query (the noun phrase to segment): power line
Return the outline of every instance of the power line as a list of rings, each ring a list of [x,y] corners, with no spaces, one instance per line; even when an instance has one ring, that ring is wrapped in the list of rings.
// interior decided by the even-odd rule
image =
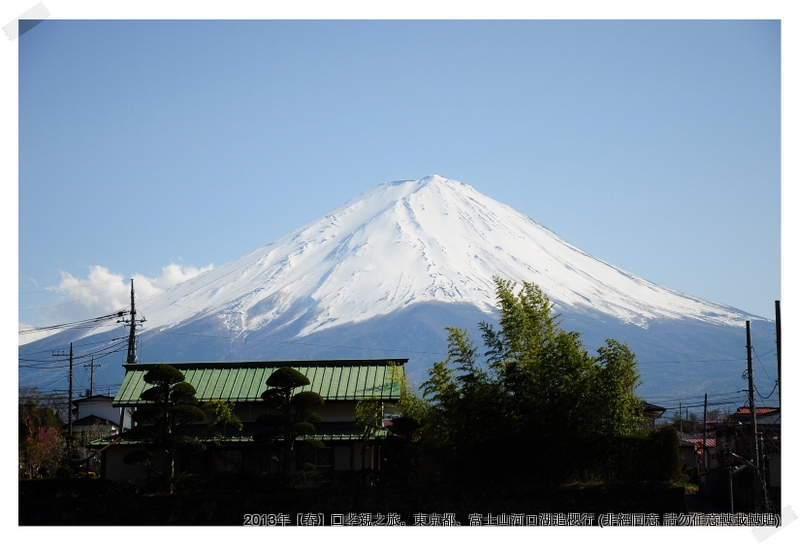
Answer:
[[[661,396],[657,396],[653,398],[648,397],[646,401],[661,406],[667,410],[676,410],[681,409],[699,408],[704,406],[705,402],[704,396],[669,397]],[[708,406],[720,407],[723,406],[735,405],[739,406],[743,403],[745,390],[738,390],[736,391],[719,393],[715,394],[708,394]]]
[[[111,343],[94,351],[74,356],[74,361],[81,363],[89,360],[93,357],[99,359],[104,357],[127,349],[127,344],[126,339],[117,339],[111,341]],[[45,369],[54,369],[63,368],[67,366],[68,359],[63,358],[49,359],[38,359],[19,357],[20,368]]]
[[[757,386],[754,385],[754,390],[761,400],[767,400],[774,394],[776,390],[778,385],[776,381],[770,394],[766,396],[760,393]]]
[[[19,335],[49,331],[54,331],[64,329],[75,329],[84,328],[95,325],[103,321],[124,316],[129,311],[121,310],[114,313],[94,318],[72,322],[48,326],[25,329],[19,331]]]

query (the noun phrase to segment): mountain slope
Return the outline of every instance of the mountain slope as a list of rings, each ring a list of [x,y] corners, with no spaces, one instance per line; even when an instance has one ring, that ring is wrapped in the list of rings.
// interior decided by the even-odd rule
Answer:
[[[667,289],[590,256],[531,219],[461,183],[435,176],[383,184],[338,208],[326,216],[236,260],[181,283],[153,299],[137,301],[137,307],[147,320],[141,336],[140,357],[142,361],[220,360],[331,357],[380,357],[420,355],[408,363],[417,374],[446,352],[444,326],[455,325],[474,329],[479,319],[492,320],[495,298],[493,276],[536,283],[550,298],[570,329],[586,332],[587,349],[593,350],[607,338],[630,339],[637,355],[681,360],[702,357],[702,345],[680,355],[674,348],[692,345],[690,322],[705,331],[727,331],[723,337],[742,332],[746,320],[764,321],[732,308]],[[668,337],[676,327],[683,332],[677,341]],[[636,349],[655,345],[652,356]],[[657,324],[659,335],[648,335]]]
[[[494,308],[493,276],[536,282],[560,308],[588,309],[644,326],[655,318],[694,318],[710,323],[732,325],[743,323],[743,313],[729,307],[668,290],[589,256],[531,219],[459,182],[433,176],[421,180],[386,183],[337,209],[325,217],[239,259],[180,284],[155,301],[141,301],[141,307],[153,327],[161,328],[215,314],[223,328],[240,333],[259,330],[269,324],[272,329],[288,327],[298,321],[304,325],[295,334],[304,335],[343,323],[362,321],[422,302],[469,303],[488,313]]]

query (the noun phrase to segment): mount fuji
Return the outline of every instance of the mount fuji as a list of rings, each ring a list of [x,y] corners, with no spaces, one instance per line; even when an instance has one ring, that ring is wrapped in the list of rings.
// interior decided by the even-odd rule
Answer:
[[[370,358],[409,358],[407,369],[413,381],[424,381],[429,365],[446,357],[446,325],[466,328],[479,343],[478,322],[495,320],[495,277],[536,283],[551,300],[564,328],[578,331],[591,354],[610,337],[629,344],[640,362],[643,395],[676,397],[707,392],[737,392],[747,387],[741,376],[746,367],[745,321],[750,321],[755,348],[774,355],[774,322],[724,305],[670,290],[588,255],[530,218],[460,182],[434,175],[418,180],[405,180],[382,184],[307,225],[236,260],[197,275],[152,298],[136,302],[137,316],[146,318],[139,332],[138,357],[141,362],[216,361]],[[62,349],[68,343],[100,345],[120,336],[119,329],[102,328],[70,330],[27,345],[24,349]],[[20,384],[52,382],[52,370],[20,369]],[[106,364],[105,373],[110,381],[122,382],[123,366]]]

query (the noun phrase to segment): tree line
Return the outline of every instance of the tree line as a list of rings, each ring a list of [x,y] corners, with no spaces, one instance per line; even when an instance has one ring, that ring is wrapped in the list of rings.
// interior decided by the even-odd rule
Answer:
[[[577,332],[563,329],[548,297],[533,283],[518,284],[496,277],[495,284],[499,315],[498,324],[479,323],[484,350],[480,350],[466,330],[448,326],[448,356],[430,367],[427,379],[418,390],[406,389],[399,414],[394,421],[395,431],[408,439],[407,449],[416,450],[417,470],[425,468],[453,481],[499,482],[505,480],[533,482],[561,482],[572,479],[641,477],[670,479],[678,471],[677,438],[673,430],[658,430],[647,436],[643,431],[643,403],[634,393],[641,380],[635,356],[627,345],[610,338],[590,356]],[[649,468],[633,467],[644,462]]]
[[[643,404],[634,391],[641,382],[635,355],[627,345],[610,338],[592,356],[584,346],[579,332],[563,330],[550,300],[537,285],[495,278],[498,324],[479,323],[483,347],[479,349],[466,330],[448,326],[448,356],[430,367],[427,380],[419,387],[409,386],[400,372],[394,379],[404,381],[400,400],[388,433],[382,433],[384,414],[374,399],[363,399],[356,407],[354,431],[366,445],[381,445],[387,475],[394,478],[418,480],[424,476],[436,481],[493,483],[507,481],[544,482],[631,478],[666,481],[675,476],[679,468],[677,438],[674,428],[643,432]],[[143,378],[150,387],[140,397],[149,403],[136,409],[130,437],[139,440],[145,448],[130,453],[126,462],[144,466],[161,475],[169,491],[173,491],[177,455],[199,453],[209,443],[223,446],[227,428],[243,428],[231,402],[210,401],[200,405],[194,388],[177,368],[162,363],[151,368]],[[294,392],[309,383],[308,378],[289,366],[273,372],[262,395],[266,410],[258,419],[261,429],[253,438],[279,465],[284,476],[298,469],[298,447],[317,448],[324,446],[313,438],[323,398],[316,392]],[[59,445],[52,432],[37,431],[42,425],[21,422],[20,459],[35,460],[35,443]],[[205,422],[205,437],[185,433],[187,425]],[[163,467],[153,468],[153,453],[160,452]]]

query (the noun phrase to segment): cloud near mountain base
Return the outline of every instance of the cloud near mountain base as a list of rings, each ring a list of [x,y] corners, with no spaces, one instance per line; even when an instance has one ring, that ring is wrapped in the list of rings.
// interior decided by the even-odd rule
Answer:
[[[85,278],[79,278],[66,271],[60,271],[62,281],[56,286],[47,287],[47,291],[60,292],[61,296],[55,305],[37,309],[38,325],[19,324],[20,345],[53,333],[49,331],[39,334],[34,330],[38,327],[70,323],[113,313],[130,308],[131,294],[131,278],[133,279],[136,300],[140,301],[157,295],[170,287],[214,268],[213,263],[203,267],[186,266],[172,263],[162,268],[160,276],[150,277],[140,274],[135,274],[129,277],[111,271],[106,267],[98,265],[92,266]]]

